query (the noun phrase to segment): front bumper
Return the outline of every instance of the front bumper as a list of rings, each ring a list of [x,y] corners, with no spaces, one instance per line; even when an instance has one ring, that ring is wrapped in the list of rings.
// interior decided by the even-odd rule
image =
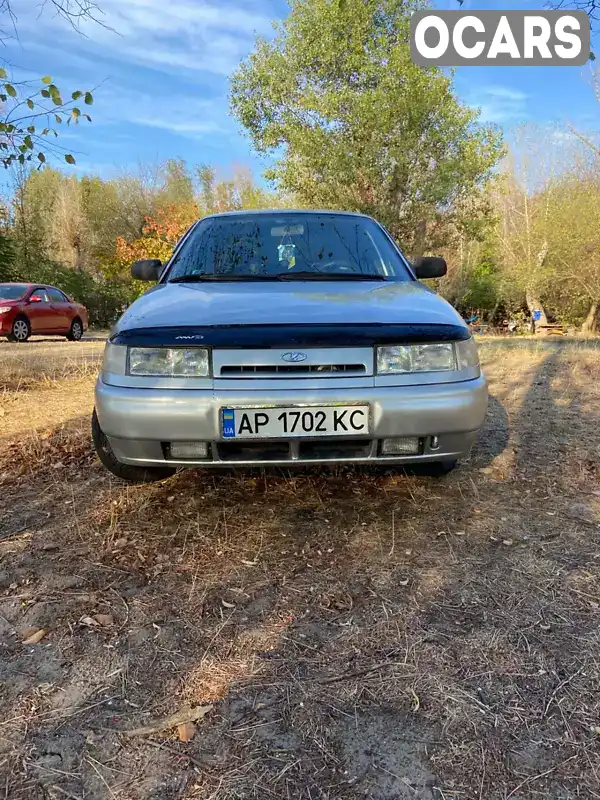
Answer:
[[[95,403],[100,426],[107,437],[117,459],[123,463],[142,466],[162,465],[189,466],[275,465],[354,462],[403,463],[449,460],[467,455],[484,420],[487,406],[487,383],[482,375],[477,379],[453,383],[412,386],[253,391],[239,389],[225,390],[178,390],[125,388],[105,384],[99,379],[96,386]],[[241,441],[223,440],[220,431],[220,412],[223,407],[257,407],[349,404],[368,403],[371,407],[372,429],[368,437],[325,437],[299,440]],[[173,460],[168,457],[168,442],[201,441],[210,443],[209,458],[202,460]],[[382,456],[380,445],[382,438],[419,437],[421,441],[419,454],[407,456]]]

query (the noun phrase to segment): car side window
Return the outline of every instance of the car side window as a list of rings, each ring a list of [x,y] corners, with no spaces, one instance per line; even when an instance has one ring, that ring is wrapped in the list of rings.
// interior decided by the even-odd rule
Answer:
[[[50,298],[52,302],[62,302],[60,303],[68,302],[63,294],[58,290],[54,288],[49,288],[48,291]]]
[[[32,296],[40,297],[41,302],[48,303],[50,302],[49,296],[47,290],[42,288],[37,288],[32,292]]]

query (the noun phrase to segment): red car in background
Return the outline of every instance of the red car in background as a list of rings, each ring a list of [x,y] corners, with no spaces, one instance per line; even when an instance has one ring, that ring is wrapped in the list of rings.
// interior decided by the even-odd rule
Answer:
[[[61,335],[72,341],[79,341],[88,326],[88,314],[84,306],[71,300],[68,296],[55,287],[38,284],[16,283],[0,283],[0,336],[5,336],[12,342],[26,342],[31,335]]]

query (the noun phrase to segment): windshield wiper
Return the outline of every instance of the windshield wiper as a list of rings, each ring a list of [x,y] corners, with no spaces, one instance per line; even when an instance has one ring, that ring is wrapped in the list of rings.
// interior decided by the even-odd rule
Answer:
[[[386,277],[380,274],[369,274],[352,272],[334,273],[330,273],[307,271],[296,271],[298,272],[280,273],[276,276],[279,280],[307,280],[330,281],[334,280],[343,281],[353,280],[372,281],[387,281]]]
[[[235,274],[196,274],[177,276],[167,281],[169,283],[220,282],[283,281],[304,280],[327,281],[387,281],[386,277],[379,274],[349,273],[330,273],[314,272],[309,270],[286,273],[278,273],[269,275]]]
[[[227,282],[240,281],[273,281],[278,280],[278,275],[260,275],[218,274],[192,274],[190,275],[183,275],[174,277],[167,281],[169,283],[185,283],[200,282],[204,281],[208,282],[219,281]]]

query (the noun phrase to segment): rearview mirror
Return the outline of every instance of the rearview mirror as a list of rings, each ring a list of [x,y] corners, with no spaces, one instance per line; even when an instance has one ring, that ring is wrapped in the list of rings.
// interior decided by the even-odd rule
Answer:
[[[40,296],[36,295],[32,295],[29,299],[29,302],[32,303],[38,303],[42,302],[42,298]]]
[[[133,278],[143,281],[156,281],[159,279],[163,266],[162,262],[158,259],[144,259],[133,262],[131,269],[131,274]]]
[[[412,265],[417,278],[421,280],[442,277],[447,273],[447,265],[445,259],[438,257],[425,257],[419,256],[412,261]]]

